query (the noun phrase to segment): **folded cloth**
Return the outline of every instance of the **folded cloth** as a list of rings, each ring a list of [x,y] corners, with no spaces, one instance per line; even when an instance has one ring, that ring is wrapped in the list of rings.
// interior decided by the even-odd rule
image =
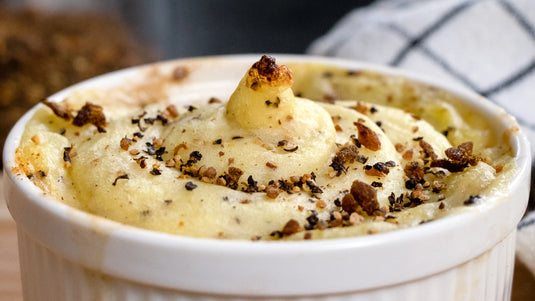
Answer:
[[[466,86],[486,97],[503,107],[515,116],[530,140],[532,147],[532,154],[535,154],[535,119],[532,114],[535,110],[535,1],[530,0],[384,0],[377,2],[371,6],[352,11],[338,22],[326,35],[314,41],[308,50],[308,54],[338,57],[385,64],[433,75],[447,81]],[[535,210],[520,222],[517,242],[518,256],[535,275]],[[535,209],[535,190],[532,189],[528,210]]]

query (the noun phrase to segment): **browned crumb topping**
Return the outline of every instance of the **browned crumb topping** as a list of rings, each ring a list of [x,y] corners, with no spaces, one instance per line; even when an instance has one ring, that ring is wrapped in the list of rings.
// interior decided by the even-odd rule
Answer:
[[[72,116],[71,117],[70,111],[64,103],[49,102],[49,101],[45,99],[41,101],[43,102],[42,103],[49,107],[53,111],[55,115],[63,119],[68,121],[71,120]]]
[[[277,169],[277,165],[274,164],[270,162],[266,162],[266,166],[269,168],[274,170]]]
[[[132,140],[126,137],[125,137],[121,139],[120,144],[121,149],[126,150],[124,151],[128,151],[129,147],[132,143]]]
[[[359,133],[358,139],[361,144],[365,147],[373,151],[377,151],[381,148],[381,144],[379,139],[376,133],[366,126],[360,122],[354,122],[354,124],[357,128]]]
[[[103,108],[101,106],[93,104],[87,101],[86,103],[78,112],[75,118],[73,119],[72,124],[79,127],[83,126],[87,124],[92,124],[96,126],[99,132],[107,132],[104,128],[106,125],[106,118],[103,112]]]
[[[347,171],[348,167],[345,166],[345,164],[350,164],[354,162],[358,155],[358,146],[351,144],[349,144],[339,149],[333,158],[332,162],[330,165],[336,172],[336,176],[340,176],[342,173]]]
[[[286,85],[291,86],[293,82],[291,71],[285,66],[281,66],[277,65],[274,58],[266,55],[263,55],[261,59],[257,62],[252,65],[248,72],[251,80],[248,84],[251,89],[255,90],[265,84],[272,86],[277,86]]]
[[[433,192],[438,193],[447,187],[447,185],[445,181],[441,179],[438,179],[433,181],[431,187]]]
[[[278,188],[275,184],[270,184],[265,188],[266,196],[269,198],[274,199],[278,196],[280,192]]]
[[[403,145],[399,143],[396,143],[395,146],[395,148],[398,153],[402,153],[404,150],[405,149]]]
[[[366,165],[365,168],[365,173],[369,176],[373,176],[380,177],[385,176],[390,172],[389,168],[391,167],[395,167],[396,163],[393,161],[389,161],[385,162],[378,162],[373,165]]]
[[[368,112],[369,108],[364,104],[360,102],[357,102],[356,106],[350,107],[354,110],[362,114],[366,115]]]
[[[237,189],[239,182],[238,182],[240,178],[243,174],[244,172],[240,169],[232,166],[228,168],[228,172],[227,172],[222,176],[225,181],[226,185],[224,185],[232,189]]]
[[[217,98],[213,97],[211,97],[208,102],[209,104],[213,104],[220,103],[223,102]]]
[[[375,211],[379,209],[379,204],[377,200],[377,193],[375,189],[370,185],[365,183],[358,180],[355,180],[352,184],[351,188],[350,193],[346,194],[342,200],[342,209],[349,213],[358,212],[365,212],[369,215],[373,215]]]
[[[431,162],[431,167],[438,167],[446,169],[451,172],[459,172],[463,170],[470,165],[475,166],[482,160],[480,156],[473,155],[473,142],[469,141],[461,144],[456,148],[452,147],[447,149],[445,153],[448,159],[435,160]]]
[[[424,177],[424,171],[425,173],[423,161],[418,160],[416,161],[412,161],[408,162],[404,169],[405,175],[410,179],[412,179],[416,181],[416,182],[420,182]]]
[[[175,118],[179,116],[179,113],[176,107],[177,106],[172,105],[168,105],[165,110],[166,114],[170,117],[173,118]]]
[[[425,141],[424,140],[420,140],[419,143],[419,145],[423,150],[425,154],[425,157],[428,157],[432,159],[430,160],[437,160],[438,157],[434,151],[431,145]]]
[[[282,234],[286,236],[294,234],[301,231],[301,227],[298,221],[294,219],[291,219],[286,223],[281,232],[282,232]]]
[[[503,171],[504,166],[500,164],[498,165],[496,165],[495,168],[496,173],[499,173]]]
[[[402,156],[403,159],[406,160],[411,160],[413,157],[414,151],[412,149],[408,149],[410,150],[405,151]]]

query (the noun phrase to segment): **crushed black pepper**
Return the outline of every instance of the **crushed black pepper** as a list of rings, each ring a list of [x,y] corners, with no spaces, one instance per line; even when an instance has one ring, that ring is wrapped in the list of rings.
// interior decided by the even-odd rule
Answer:
[[[161,171],[159,169],[155,168],[153,168],[150,172],[150,174],[155,175],[161,175]]]
[[[122,174],[118,176],[117,176],[112,184],[112,186],[116,186],[118,180],[121,179],[129,179],[129,178],[128,174]]]
[[[190,191],[198,187],[197,186],[197,185],[190,181],[191,182],[187,182],[185,185],[186,190]]]
[[[478,203],[481,197],[480,195],[470,195],[468,199],[463,202],[463,204],[467,206],[472,205]]]

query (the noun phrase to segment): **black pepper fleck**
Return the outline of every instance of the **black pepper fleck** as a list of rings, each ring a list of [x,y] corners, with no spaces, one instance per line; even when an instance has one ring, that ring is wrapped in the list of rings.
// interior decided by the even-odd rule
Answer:
[[[193,189],[197,188],[197,185],[190,181],[189,183],[188,181],[185,185],[185,188],[189,191],[193,190]]]

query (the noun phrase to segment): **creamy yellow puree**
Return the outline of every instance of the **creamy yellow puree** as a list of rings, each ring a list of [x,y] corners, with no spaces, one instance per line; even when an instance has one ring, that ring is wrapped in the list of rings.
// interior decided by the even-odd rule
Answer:
[[[148,91],[118,88],[75,92],[60,103],[40,107],[27,125],[16,154],[19,170],[52,197],[87,212],[136,227],[193,237],[263,240],[284,239],[314,239],[364,235],[410,227],[461,211],[484,207],[489,195],[498,193],[513,169],[509,147],[503,142],[501,133],[492,133],[488,121],[461,104],[449,93],[392,76],[303,63],[278,66],[272,58],[265,56],[248,70],[229,100],[207,99],[201,104],[174,104],[158,90],[158,99],[146,102]],[[139,95],[139,105],[132,105]]]

